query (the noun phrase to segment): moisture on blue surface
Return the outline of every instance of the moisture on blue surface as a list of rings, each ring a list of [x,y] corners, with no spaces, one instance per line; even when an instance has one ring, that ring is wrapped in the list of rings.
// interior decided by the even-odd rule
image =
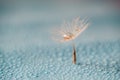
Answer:
[[[50,47],[51,46],[45,47],[35,46],[31,46],[24,48],[20,49],[16,49],[10,52],[7,52],[3,50],[0,50],[0,80],[44,80],[120,80],[120,41],[118,40],[119,41],[100,42],[96,42],[83,44],[81,43],[77,44],[77,63],[76,65],[72,64],[72,47],[68,46]]]
[[[120,80],[120,11],[119,0],[115,0],[115,2],[111,0],[42,0],[44,1],[38,0],[0,0],[0,80]],[[88,16],[90,25],[82,34],[75,39],[75,43],[77,52],[77,65],[72,64],[72,49],[71,42],[67,42],[60,44],[51,39],[52,35],[51,34],[55,29],[60,27],[64,21],[64,20],[69,22],[76,17],[80,17],[82,19]]]

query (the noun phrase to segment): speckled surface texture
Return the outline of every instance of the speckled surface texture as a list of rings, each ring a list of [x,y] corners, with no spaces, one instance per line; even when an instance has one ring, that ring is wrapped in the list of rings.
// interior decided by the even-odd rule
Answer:
[[[52,47],[48,46],[49,47],[31,46],[25,48],[17,49],[16,49],[9,52],[2,50],[0,50],[0,80],[120,80],[120,41],[118,40],[119,41],[100,42],[89,43],[83,44],[78,44],[76,45],[77,49],[77,63],[76,65],[72,64],[71,58],[72,54],[72,47],[68,46],[61,46],[57,47],[53,46]]]
[[[120,80],[120,4],[120,0],[0,0],[0,80]],[[52,34],[53,33],[58,34],[54,32],[62,27],[65,29],[67,28],[63,27],[64,22],[73,23],[72,20],[78,17],[82,20],[88,17],[88,23],[90,23],[89,27],[73,41],[75,42],[77,53],[77,65],[72,64],[72,46],[71,42],[59,43],[51,39],[56,35]]]

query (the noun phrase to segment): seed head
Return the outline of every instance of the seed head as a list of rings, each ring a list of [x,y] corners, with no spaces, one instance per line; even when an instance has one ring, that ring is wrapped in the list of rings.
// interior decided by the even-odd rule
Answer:
[[[71,23],[67,22],[63,22],[65,23],[61,26],[61,28],[56,30],[54,35],[54,39],[60,42],[63,42],[72,40],[79,36],[89,25],[88,20],[87,18],[80,20],[79,16],[78,18],[75,18],[74,21],[73,19]]]

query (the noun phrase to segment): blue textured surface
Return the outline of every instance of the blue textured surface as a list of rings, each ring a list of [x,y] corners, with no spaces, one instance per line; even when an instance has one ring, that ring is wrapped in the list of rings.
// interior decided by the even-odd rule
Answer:
[[[0,80],[120,80],[120,7],[119,0],[0,0]],[[64,20],[69,22],[79,15],[81,19],[88,16],[90,25],[75,41],[77,50],[77,65],[72,64],[72,48],[71,44],[67,43],[60,44],[58,43],[56,44],[54,40],[51,39],[52,35],[51,34],[55,29],[60,27],[64,21]]]
[[[3,51],[5,50],[0,50],[0,80],[120,80],[120,41],[118,40],[119,41],[103,42],[98,42],[82,44],[77,44],[77,63],[76,65],[72,64],[71,58],[72,54],[72,47],[68,46],[61,46],[57,47],[53,46],[54,47],[47,46],[49,47],[31,46],[25,48],[17,49],[16,49],[9,52]]]

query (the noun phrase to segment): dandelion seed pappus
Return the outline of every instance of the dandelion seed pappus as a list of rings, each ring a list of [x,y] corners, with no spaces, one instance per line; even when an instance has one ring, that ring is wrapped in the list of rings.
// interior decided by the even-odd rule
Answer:
[[[73,19],[71,23],[65,22],[64,23],[61,28],[57,30],[54,36],[56,36],[54,38],[56,41],[63,42],[71,41],[72,39],[73,46],[72,44],[73,48],[73,53],[72,58],[73,62],[72,60],[73,64],[76,64],[76,50],[75,45],[73,40],[77,38],[89,25],[88,20],[87,18],[79,20],[81,19],[78,17],[76,18],[74,20]]]

